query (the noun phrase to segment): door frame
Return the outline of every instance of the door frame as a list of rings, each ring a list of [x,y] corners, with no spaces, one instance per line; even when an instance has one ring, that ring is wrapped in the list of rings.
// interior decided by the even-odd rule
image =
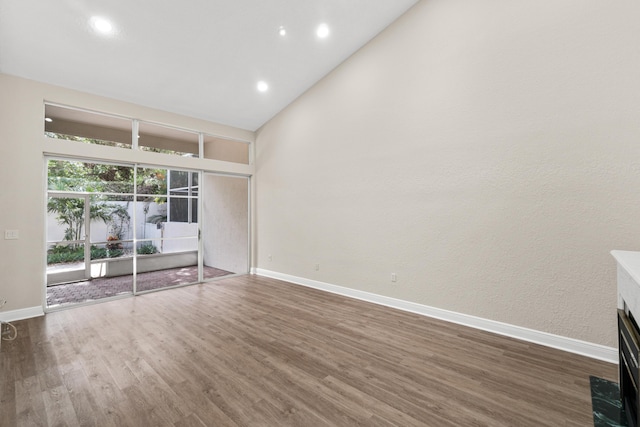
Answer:
[[[48,225],[47,202],[50,194],[62,197],[85,198],[85,222],[84,226],[85,262],[85,279],[91,279],[91,273],[90,208],[90,199],[93,193],[61,191],[48,189],[48,161],[57,160],[76,162],[97,162],[112,165],[132,166],[136,175],[139,168],[151,167],[192,172],[197,172],[199,176],[198,209],[198,231],[197,235],[198,243],[198,283],[204,283],[234,276],[251,273],[252,252],[252,175],[230,173],[201,168],[185,167],[168,164],[118,160],[105,158],[94,158],[81,156],[49,154],[45,153],[43,157],[43,188],[44,214],[43,225],[45,232],[43,248],[43,282],[42,293],[43,309],[45,313],[104,302],[143,294],[156,291],[152,290],[139,292],[136,288],[136,274],[133,274],[132,286],[133,288],[131,293],[107,297],[101,299],[82,302],[70,305],[47,307],[47,253],[49,245],[46,236]],[[202,232],[203,204],[204,178],[207,174],[246,179],[247,189],[247,259],[246,271],[216,278],[204,279],[203,275],[204,253]],[[194,283],[161,288],[157,290],[171,289],[175,287],[188,286]],[[134,273],[137,262],[137,253],[133,253]],[[133,202],[137,202],[137,195],[134,188]],[[137,240],[134,234],[134,248]]]

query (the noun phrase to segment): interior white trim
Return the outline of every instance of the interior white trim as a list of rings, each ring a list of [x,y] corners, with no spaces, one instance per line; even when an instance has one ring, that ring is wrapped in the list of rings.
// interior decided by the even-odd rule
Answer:
[[[522,327],[451,311],[371,293],[304,278],[258,268],[253,268],[251,273],[263,276],[281,280],[377,304],[442,320],[522,340],[616,364],[618,363],[618,350],[614,348]]]
[[[43,306],[36,306],[27,308],[14,310],[10,311],[0,311],[0,320],[5,322],[9,322],[21,320],[35,317],[44,316]]]

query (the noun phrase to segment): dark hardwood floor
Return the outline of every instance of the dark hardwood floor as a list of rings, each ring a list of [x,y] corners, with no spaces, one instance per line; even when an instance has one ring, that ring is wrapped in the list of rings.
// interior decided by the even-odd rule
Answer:
[[[66,425],[127,426],[571,426],[593,426],[589,382],[590,374],[616,381],[616,366],[595,360],[267,278],[248,275],[47,314],[43,317],[17,322],[18,340],[2,343],[0,362],[0,426],[61,426]]]

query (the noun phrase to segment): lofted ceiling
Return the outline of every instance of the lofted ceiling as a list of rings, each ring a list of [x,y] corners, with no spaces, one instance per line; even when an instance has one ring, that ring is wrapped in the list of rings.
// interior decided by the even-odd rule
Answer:
[[[0,0],[0,72],[251,130],[257,129],[376,35],[418,1],[416,0],[183,0],[139,0]],[[93,27],[92,16],[108,19],[112,25],[111,31],[103,35]],[[324,23],[330,32],[326,38],[317,37],[317,27]],[[263,93],[256,89],[261,80],[269,86]],[[279,34],[282,26],[287,35]]]

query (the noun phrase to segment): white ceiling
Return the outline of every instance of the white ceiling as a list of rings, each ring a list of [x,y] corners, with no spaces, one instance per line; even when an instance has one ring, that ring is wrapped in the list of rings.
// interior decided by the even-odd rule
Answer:
[[[27,78],[251,130],[258,128],[366,43],[418,1],[416,0],[112,0],[0,0],[0,72]],[[108,18],[113,22],[114,32],[110,37],[96,33],[89,22],[93,15]],[[331,35],[320,40],[314,32],[320,23],[327,23]],[[262,94],[255,89],[261,79],[269,83],[269,90]],[[284,38],[278,32],[280,25],[285,27],[287,34]]]

